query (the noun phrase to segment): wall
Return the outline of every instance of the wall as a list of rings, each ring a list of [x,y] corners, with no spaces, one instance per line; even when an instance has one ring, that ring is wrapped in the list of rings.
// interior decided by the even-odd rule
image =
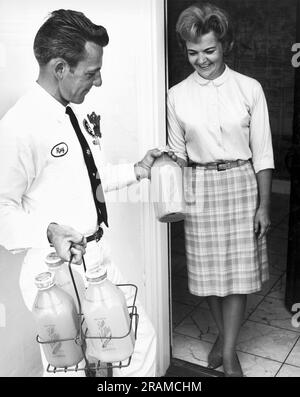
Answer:
[[[0,88],[2,100],[0,104],[0,118],[36,78],[38,69],[32,51],[32,45],[35,33],[46,15],[52,10],[59,8],[69,8],[82,11],[93,21],[106,27],[110,36],[110,45],[104,49],[104,61],[102,73],[103,85],[99,90],[94,88],[86,99],[83,108],[95,107],[95,111],[100,112],[103,137],[103,145],[106,149],[107,160],[112,163],[137,161],[150,148],[165,142],[164,123],[153,127],[160,136],[152,144],[152,124],[156,119],[148,99],[151,72],[152,53],[149,49],[149,29],[151,29],[151,9],[159,3],[164,4],[159,0],[102,0],[98,2],[91,0],[85,0],[84,4],[79,0],[54,0],[50,2],[9,0],[9,2],[0,2]],[[35,331],[30,314],[22,303],[18,283],[22,255],[13,256],[2,248],[0,252],[0,309],[6,307],[6,326],[0,321],[0,376],[38,376],[41,370],[37,346],[33,341]],[[134,202],[114,202],[114,195],[108,201],[110,228],[108,233],[112,248],[112,256],[128,280],[138,285],[140,300],[146,304],[146,308],[150,308],[148,282],[154,284],[149,266],[154,266],[145,255],[145,244],[151,252],[151,244],[145,240],[144,232],[145,210],[149,212],[147,204],[136,201],[138,192],[135,187],[128,191],[123,191],[120,197],[132,197]],[[164,75],[161,74],[162,81],[160,85],[164,91]],[[162,231],[166,237],[166,228],[161,227],[158,232]],[[163,120],[164,105],[159,111]],[[146,181],[141,188],[147,190]],[[149,137],[143,140],[146,131]],[[159,27],[163,32],[163,22]],[[145,12],[144,5],[150,11]],[[150,309],[150,315],[156,315]],[[145,68],[144,61],[149,66]],[[145,126],[145,120],[150,122]]]
[[[273,177],[284,180],[289,178],[284,162],[285,155],[291,143],[294,93],[294,69],[291,64],[292,53],[291,48],[296,39],[296,0],[279,1],[275,0],[213,0],[210,2],[226,9],[232,17],[236,28],[236,44],[233,51],[226,61],[230,67],[240,72],[255,78],[261,82],[265,92],[269,108],[271,126],[272,130],[276,169]],[[168,7],[169,67],[170,87],[187,76],[192,70],[178,48],[176,39],[175,30],[176,21],[181,11],[196,2],[192,0],[168,0]]]

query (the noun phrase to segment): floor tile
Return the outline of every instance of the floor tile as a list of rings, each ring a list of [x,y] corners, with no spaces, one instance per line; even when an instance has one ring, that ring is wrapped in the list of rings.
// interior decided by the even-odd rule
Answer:
[[[263,358],[250,354],[239,352],[238,354],[239,358],[243,371],[244,375],[247,377],[274,377],[278,371],[281,365],[281,363],[271,360]]]
[[[196,339],[186,336],[175,334],[173,336],[173,357],[200,365],[206,367],[208,354],[213,344],[203,341],[197,341]],[[281,365],[281,363],[256,356],[246,353],[238,352],[238,355],[245,377],[274,377]],[[217,370],[223,373],[223,367],[221,366]]]
[[[212,346],[213,345],[209,343],[204,341],[199,341],[190,337],[181,335],[174,333],[173,336],[173,344],[172,353],[173,357],[190,362],[207,367],[207,360],[208,354]]]
[[[272,288],[267,295],[269,297],[278,299],[283,300],[285,299],[286,280],[286,276],[284,274],[276,283]]]
[[[199,304],[203,299],[203,298],[193,295],[189,292],[188,288],[187,279],[180,277],[176,276],[172,277],[172,294],[173,300],[182,303],[195,306]]]
[[[286,358],[289,352],[290,352],[298,337],[298,333],[283,329],[282,329],[248,320],[242,327],[239,338],[237,349],[244,352],[249,353],[273,360],[279,361],[283,362]]]
[[[194,307],[189,305],[184,304],[179,302],[175,302],[174,300],[172,307],[172,319],[173,329],[183,320],[186,315],[194,309]]]
[[[175,328],[175,332],[209,342],[213,343],[215,341],[218,331],[214,321],[210,313],[210,311],[205,309],[201,307],[198,307],[193,311]]]
[[[269,280],[264,283],[261,291],[257,291],[256,294],[266,296],[278,281],[279,280],[281,276],[277,274],[278,275],[272,274],[269,275]]]
[[[261,295],[255,294],[249,294],[247,297],[247,303],[246,312],[244,317],[247,319],[257,307],[263,300],[265,298]]]
[[[209,306],[205,297],[204,297],[203,301],[200,303],[199,307],[206,308],[204,309],[210,310],[209,307]]]
[[[294,347],[291,352],[286,361],[286,364],[289,364],[300,367],[300,339],[299,339]],[[300,333],[299,334],[300,336]]]
[[[281,275],[286,271],[287,257],[273,253],[270,252],[268,257],[269,261],[269,270],[270,274],[277,275]]]
[[[285,308],[283,300],[275,299],[268,296],[260,304],[254,312],[249,318],[249,320],[255,321],[279,328],[287,329],[292,331],[296,331],[295,327],[293,326],[291,321],[292,319],[292,314]]]
[[[260,357],[253,355],[248,353],[238,352],[238,357],[245,377],[274,377],[280,368],[282,364],[279,362]],[[224,367],[221,367],[217,369],[222,372]]]
[[[284,364],[276,376],[277,377],[300,377],[300,369],[299,367],[295,367],[290,365]]]

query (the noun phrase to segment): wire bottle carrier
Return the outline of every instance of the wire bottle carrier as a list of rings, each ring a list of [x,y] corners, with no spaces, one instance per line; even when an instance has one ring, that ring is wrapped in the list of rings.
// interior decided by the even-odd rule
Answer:
[[[75,343],[81,346],[83,357],[85,364],[84,368],[78,365],[71,367],[55,367],[50,364],[47,367],[47,372],[51,373],[64,372],[70,372],[85,371],[86,377],[92,377],[96,376],[97,371],[103,370],[107,370],[107,377],[113,377],[113,368],[121,368],[128,367],[131,362],[132,356],[122,362],[116,363],[103,363],[99,360],[96,362],[89,362],[85,351],[87,339],[101,339],[107,340],[107,337],[93,336],[88,335],[88,329],[86,326],[84,331],[83,328],[85,321],[81,308],[81,303],[78,292],[72,269],[72,257],[67,265],[70,273],[73,285],[77,297],[79,312],[78,316],[79,326],[79,333],[75,338],[57,339],[53,339],[45,341],[40,340],[39,334],[36,337],[36,341],[40,344],[52,344],[58,342],[64,342],[74,340]],[[109,339],[121,339],[127,337],[134,328],[134,337],[137,338],[138,317],[139,318],[136,305],[137,286],[133,284],[115,284],[119,287],[126,288],[134,288],[134,293],[132,301],[132,305],[128,306],[130,321],[129,330],[124,336],[109,336]],[[84,270],[86,273],[86,265],[83,257],[83,264]]]

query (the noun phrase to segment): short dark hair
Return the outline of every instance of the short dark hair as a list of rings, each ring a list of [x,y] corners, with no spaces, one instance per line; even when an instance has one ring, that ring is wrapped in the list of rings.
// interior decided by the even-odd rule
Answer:
[[[36,35],[34,42],[34,54],[40,66],[46,65],[51,59],[61,57],[72,67],[76,67],[79,61],[85,58],[85,44],[89,41],[98,45],[104,47],[109,43],[109,38],[106,30],[103,26],[94,24],[81,12],[70,10],[60,9],[52,12],[46,22],[41,26]]]
[[[224,53],[228,53],[232,47],[233,43],[233,30],[231,21],[229,16],[225,11],[218,7],[209,3],[197,3],[183,10],[177,21],[176,28],[177,37],[181,48],[186,49],[185,42],[190,41],[195,42],[199,36],[213,31],[218,39],[223,44]]]

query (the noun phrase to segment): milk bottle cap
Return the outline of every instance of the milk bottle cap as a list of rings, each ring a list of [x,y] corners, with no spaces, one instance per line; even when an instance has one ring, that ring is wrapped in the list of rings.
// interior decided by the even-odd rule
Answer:
[[[107,271],[105,267],[98,267],[96,268],[87,270],[86,274],[85,275],[86,279],[90,282],[97,283],[105,280],[107,276]]]
[[[55,268],[61,266],[64,262],[57,254],[56,252],[50,252],[46,257],[45,262],[49,268]]]
[[[38,274],[35,278],[35,283],[36,287],[40,290],[47,289],[55,285],[54,276],[55,275],[50,272],[45,272]]]

